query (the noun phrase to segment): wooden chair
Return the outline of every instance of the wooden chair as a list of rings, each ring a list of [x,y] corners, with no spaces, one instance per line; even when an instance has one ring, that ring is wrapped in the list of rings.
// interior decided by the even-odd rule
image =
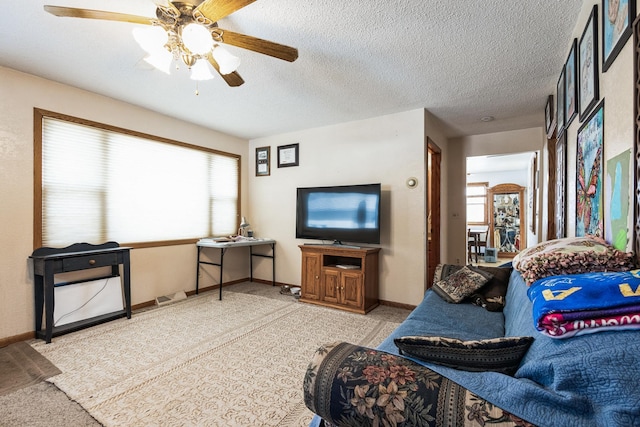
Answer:
[[[477,264],[478,262],[478,254],[484,254],[484,251],[487,245],[487,231],[477,230],[471,230],[469,227],[468,232],[468,262],[472,264],[474,257]]]

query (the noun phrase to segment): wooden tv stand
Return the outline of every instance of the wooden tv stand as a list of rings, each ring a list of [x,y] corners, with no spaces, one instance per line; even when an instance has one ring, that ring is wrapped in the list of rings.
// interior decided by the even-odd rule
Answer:
[[[365,248],[343,247],[336,245],[300,245],[302,256],[301,296],[300,301],[349,311],[364,314],[379,305],[378,293],[379,271],[378,254],[381,248]]]

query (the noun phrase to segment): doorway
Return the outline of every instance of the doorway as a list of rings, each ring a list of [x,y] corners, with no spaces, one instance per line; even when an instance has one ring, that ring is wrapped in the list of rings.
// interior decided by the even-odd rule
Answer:
[[[426,287],[425,291],[432,286],[435,270],[441,259],[440,244],[440,236],[441,194],[440,190],[441,184],[441,149],[429,138],[427,138],[426,151],[426,192],[427,190],[426,200],[427,204],[426,209],[427,214],[426,216],[427,222],[426,226],[427,232],[427,274]]]
[[[496,212],[502,212],[494,206],[494,201],[489,190],[505,184],[516,184],[524,189],[524,194],[519,194],[518,200],[523,204],[518,206],[519,214],[523,221],[521,229],[522,235],[515,247],[514,252],[507,254],[502,251],[494,253],[497,259],[487,258],[490,264],[505,262],[510,260],[519,250],[524,249],[525,242],[534,236],[528,235],[529,227],[525,225],[529,212],[530,206],[526,203],[532,183],[531,178],[532,159],[536,156],[536,152],[525,152],[521,153],[488,155],[470,157],[466,157],[467,187],[467,217],[465,226],[467,230],[481,229],[488,231],[486,247],[496,249],[495,245],[496,239],[503,241],[509,236],[505,235],[500,239],[495,236],[495,221]],[[478,196],[475,204],[470,205],[470,190],[475,184],[485,186],[484,204],[480,206]],[[477,262],[484,265],[487,261],[481,256]]]

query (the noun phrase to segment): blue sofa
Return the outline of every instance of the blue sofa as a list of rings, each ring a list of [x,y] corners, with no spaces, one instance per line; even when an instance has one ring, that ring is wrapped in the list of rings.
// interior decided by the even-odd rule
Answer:
[[[394,332],[375,350],[346,345],[330,345],[319,349],[309,366],[304,382],[305,404],[317,414],[310,426],[333,425],[423,425],[471,426],[475,425],[593,427],[612,426],[640,426],[640,331],[624,330],[601,332],[564,339],[553,339],[535,330],[532,312],[532,304],[527,296],[527,286],[519,272],[512,270],[503,312],[491,312],[470,303],[453,304],[446,302],[431,290],[427,291],[422,302]],[[503,337],[532,336],[534,340],[513,376],[495,372],[474,372],[451,368],[400,355],[394,338],[417,335],[441,336],[469,340],[475,340]],[[408,391],[389,390],[389,381],[380,380],[377,401],[365,397],[372,389],[361,386],[354,394],[346,395],[341,387],[347,378],[362,378],[366,369],[372,373],[372,363],[387,363],[390,357],[422,382]],[[373,413],[384,405],[387,413]]]

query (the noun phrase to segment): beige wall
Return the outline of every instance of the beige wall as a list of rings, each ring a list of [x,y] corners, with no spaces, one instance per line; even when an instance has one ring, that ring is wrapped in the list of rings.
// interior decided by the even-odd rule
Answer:
[[[33,109],[36,107],[176,140],[213,148],[242,155],[242,180],[246,191],[247,173],[247,141],[222,134],[108,98],[0,67],[0,188],[0,239],[0,339],[33,332],[33,283],[26,261],[33,250]],[[195,245],[132,250],[132,301],[136,304],[152,300],[158,296],[178,291],[195,289],[195,271],[196,253]],[[229,268],[224,280],[246,277],[246,270]],[[247,262],[229,255],[229,267]],[[248,204],[244,190],[243,207]]]
[[[380,299],[415,305],[421,300],[424,292],[426,263],[425,236],[425,139],[428,134],[442,149],[446,150],[446,141],[432,121],[431,115],[422,109],[402,113],[252,140],[250,144],[250,163],[255,162],[255,147],[271,146],[271,175],[259,177],[250,174],[249,185],[251,201],[250,221],[257,235],[272,237],[278,241],[278,281],[300,284],[301,257],[298,245],[311,241],[295,239],[295,208],[297,187],[372,183],[381,182],[383,191],[380,278]],[[300,163],[298,167],[277,168],[277,146],[299,143]],[[419,177],[419,186],[410,190],[404,183],[408,177]]]

